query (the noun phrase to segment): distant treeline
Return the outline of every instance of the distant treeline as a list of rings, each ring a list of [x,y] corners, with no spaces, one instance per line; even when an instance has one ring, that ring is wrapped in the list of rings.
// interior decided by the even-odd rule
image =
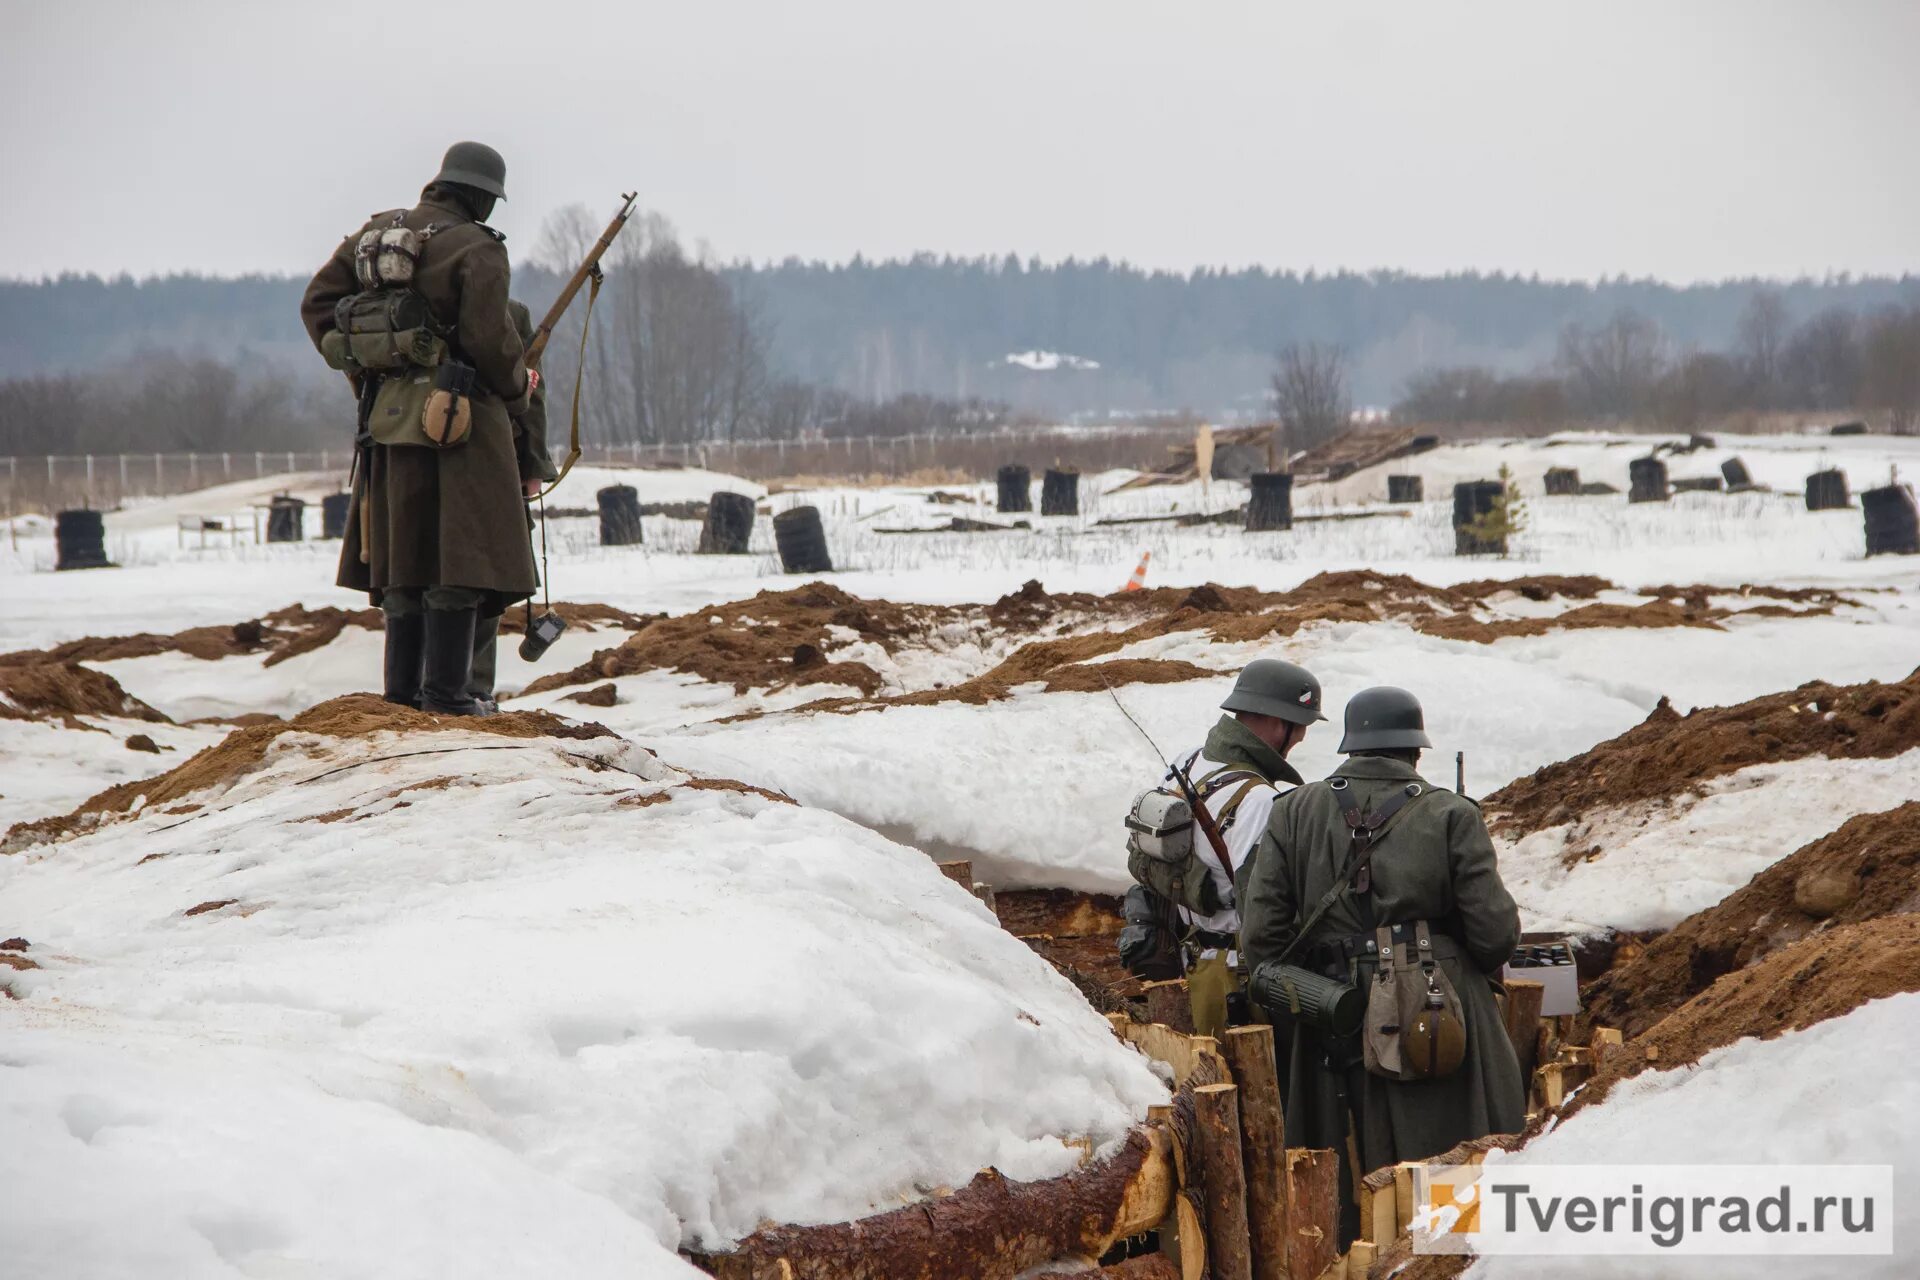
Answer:
[[[1679,429],[1726,422],[1744,415],[1869,412],[1882,414],[1895,432],[1910,433],[1920,427],[1920,306],[1885,305],[1864,313],[1833,306],[1794,324],[1782,293],[1764,289],[1751,295],[1724,350],[1681,349],[1651,318],[1628,309],[1595,326],[1573,321],[1561,329],[1554,358],[1529,374],[1506,374],[1476,365],[1429,369],[1414,375],[1394,409],[1395,418],[1417,422],[1512,426],[1542,430],[1584,420],[1639,422]]]
[[[1556,359],[1569,324],[1595,330],[1627,311],[1657,327],[1671,352],[1730,350],[1752,296],[1771,289],[1790,328],[1833,308],[1867,316],[1887,306],[1920,304],[1920,278],[1829,279],[1770,286],[1752,280],[1687,286],[1618,279],[1589,284],[1474,273],[1423,277],[1394,272],[1303,274],[1258,269],[1152,272],[1104,260],[1054,263],[920,256],[908,261],[701,266],[725,282],[761,337],[767,376],[876,401],[911,392],[964,400],[975,397],[1052,415],[1191,409],[1217,416],[1263,414],[1275,352],[1292,341],[1318,341],[1344,350],[1353,402],[1384,407],[1404,398],[1417,374],[1439,368],[1473,367],[1498,375],[1527,374]],[[116,279],[71,276],[44,282],[0,282],[0,377],[102,367],[152,349],[272,361],[318,377],[295,316],[301,281],[287,277]],[[516,271],[517,291],[537,307],[556,287],[554,272],[523,263]],[[1081,358],[1034,370],[1006,357],[1031,351]],[[560,263],[550,225],[530,263]]]

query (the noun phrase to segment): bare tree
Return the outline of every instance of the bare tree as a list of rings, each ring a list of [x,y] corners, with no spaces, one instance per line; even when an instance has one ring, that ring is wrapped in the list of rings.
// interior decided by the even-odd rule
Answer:
[[[1317,343],[1289,344],[1278,352],[1271,382],[1276,410],[1285,429],[1288,449],[1311,448],[1336,436],[1347,427],[1351,414],[1346,382],[1346,354],[1340,347]]]
[[[1753,408],[1774,408],[1780,397],[1783,358],[1788,339],[1789,322],[1784,301],[1776,289],[1760,289],[1752,295],[1742,313],[1738,327],[1736,353],[1743,374],[1750,384],[1749,402]]]
[[[1852,311],[1831,308],[1812,317],[1794,333],[1782,356],[1783,393],[1796,407],[1812,409],[1845,409],[1854,407],[1860,394],[1861,358],[1858,318]]]
[[[1657,324],[1637,312],[1623,309],[1599,329],[1591,330],[1576,322],[1567,326],[1561,334],[1558,360],[1576,406],[1586,412],[1616,419],[1628,419],[1647,412],[1656,386],[1667,365],[1666,340]]]
[[[1920,425],[1920,307],[1893,308],[1876,313],[1867,323],[1863,346],[1862,403],[1887,411],[1894,434],[1912,435]]]

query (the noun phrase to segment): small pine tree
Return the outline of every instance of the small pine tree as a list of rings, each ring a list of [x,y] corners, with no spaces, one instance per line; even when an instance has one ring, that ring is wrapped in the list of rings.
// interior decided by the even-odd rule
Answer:
[[[1497,545],[1507,549],[1511,538],[1525,531],[1528,524],[1528,510],[1525,498],[1510,467],[1503,463],[1496,474],[1503,488],[1488,511],[1475,517],[1467,528],[1473,538],[1484,545]]]

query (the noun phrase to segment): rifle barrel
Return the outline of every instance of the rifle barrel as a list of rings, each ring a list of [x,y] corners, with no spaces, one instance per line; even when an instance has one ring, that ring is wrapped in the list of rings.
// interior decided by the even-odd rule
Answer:
[[[567,281],[537,329],[525,352],[524,361],[530,369],[537,368],[554,329],[580,290],[597,269],[601,259],[611,246],[632,214],[637,192],[623,194],[623,203],[597,241],[585,256],[581,264]]]

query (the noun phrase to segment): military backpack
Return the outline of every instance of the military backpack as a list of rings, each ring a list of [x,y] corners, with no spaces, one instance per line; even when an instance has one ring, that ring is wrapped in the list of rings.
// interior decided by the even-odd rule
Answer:
[[[450,358],[451,329],[438,323],[424,297],[412,286],[419,262],[429,242],[443,227],[438,222],[416,231],[404,225],[406,210],[395,210],[386,226],[367,228],[355,242],[354,269],[361,291],[342,298],[335,308],[334,328],[322,338],[321,350],[329,365],[359,380],[374,379],[378,387],[366,412],[365,428],[375,444],[445,448],[463,443],[471,430],[472,368]]]

